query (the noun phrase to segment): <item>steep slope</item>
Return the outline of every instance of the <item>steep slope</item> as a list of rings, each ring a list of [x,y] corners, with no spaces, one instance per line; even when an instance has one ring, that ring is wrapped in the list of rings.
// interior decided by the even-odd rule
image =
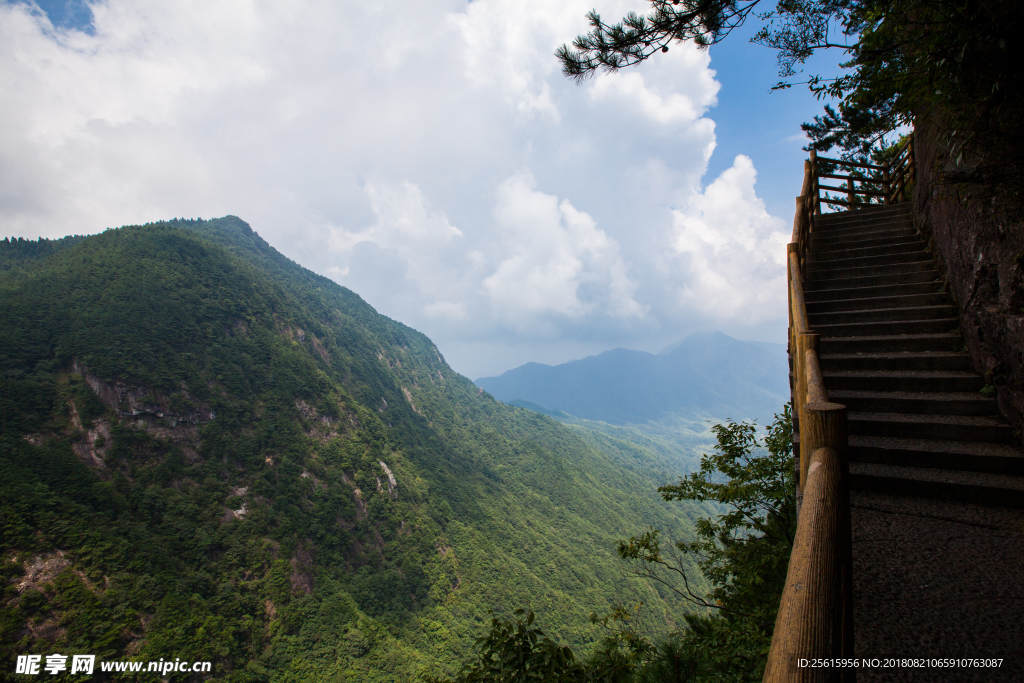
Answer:
[[[409,680],[425,670],[441,671],[462,657],[492,608],[501,612],[527,605],[551,615],[545,626],[559,638],[584,646],[600,635],[586,617],[618,601],[643,600],[667,628],[681,611],[671,598],[622,577],[612,542],[651,524],[682,537],[700,509],[662,503],[653,489],[669,480],[649,451],[612,439],[589,445],[568,429],[537,413],[500,404],[450,368],[427,337],[378,314],[355,294],[283,258],[237,217],[208,221],[178,221],[110,230],[94,237],[34,242],[0,242],[0,541],[5,591],[0,614],[0,644],[5,654],[94,653],[101,658],[212,660],[218,679],[255,681],[342,678]]]
[[[786,347],[779,345],[738,341],[720,332],[693,334],[656,355],[640,351],[615,349],[590,357],[556,366],[530,363],[495,377],[477,379],[476,384],[502,401],[528,401],[553,411],[562,411],[581,418],[621,425],[663,420],[670,416],[692,419],[704,416],[739,419],[760,417],[763,422],[780,410],[788,396]]]

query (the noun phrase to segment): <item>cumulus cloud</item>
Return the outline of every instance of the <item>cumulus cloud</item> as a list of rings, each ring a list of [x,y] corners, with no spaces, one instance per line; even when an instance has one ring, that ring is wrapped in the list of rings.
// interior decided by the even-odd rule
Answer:
[[[556,360],[558,355],[622,345],[648,348],[699,329],[745,319],[785,321],[779,222],[768,215],[754,191],[755,170],[744,156],[705,189],[701,183],[716,142],[712,111],[719,89],[707,53],[684,45],[636,70],[596,78],[580,87],[561,76],[553,51],[586,29],[590,0],[425,0],[415,3],[314,0],[230,0],[213,4],[191,0],[108,0],[92,3],[93,24],[89,32],[53,25],[44,12],[24,3],[0,3],[0,224],[0,236],[52,237],[174,217],[238,215],[289,257],[352,288],[382,312],[430,334],[459,371],[475,376],[507,370],[510,358]],[[601,11],[615,17],[646,7],[644,0],[610,0]]]
[[[639,317],[646,309],[633,299],[634,283],[629,279],[616,242],[596,226],[594,219],[586,213],[578,210],[568,201],[537,191],[532,177],[524,174],[511,177],[499,186],[495,211],[506,255],[495,272],[483,281],[496,311],[507,321],[518,327],[535,315],[553,314],[576,320],[589,312],[599,311],[620,318]]]
[[[768,214],[754,191],[756,172],[749,157],[738,155],[734,164],[691,200],[685,210],[673,210],[674,235],[673,246],[685,264],[685,280],[678,286],[679,302],[683,307],[725,320],[744,319],[754,323],[785,314],[786,296],[784,269],[786,248],[789,237],[784,231],[783,221]]]
[[[477,2],[469,4],[464,11],[450,14],[447,19],[461,34],[464,71],[468,81],[476,87],[490,88],[500,93],[519,112],[527,115],[542,114],[556,120],[560,118],[560,113],[552,100],[551,87],[546,78],[555,68],[550,56],[558,25],[571,25],[569,3],[562,5],[555,17],[543,0],[528,0],[522,3]]]
[[[661,87],[649,85],[643,73],[635,70],[599,74],[590,89],[590,97],[604,107],[612,104],[637,111],[650,120],[659,124],[693,123],[715,104],[719,86],[709,68],[710,56],[707,51],[692,48],[673,51],[658,61],[656,79],[661,81]],[[684,75],[687,82],[683,84],[670,82],[664,76],[665,70]]]
[[[466,305],[457,300],[465,291],[464,279],[473,275],[472,268],[467,269],[449,261],[454,240],[463,236],[462,231],[450,223],[446,215],[432,207],[418,186],[408,181],[395,184],[375,180],[365,184],[364,190],[376,221],[371,225],[361,228],[331,227],[328,249],[347,265],[343,268],[335,266],[334,275],[341,282],[358,286],[367,276],[378,284],[386,278],[389,285],[376,291],[389,293],[377,302],[401,306],[403,302],[420,306],[429,317],[460,319],[466,318]],[[391,262],[390,268],[381,269],[382,259]]]

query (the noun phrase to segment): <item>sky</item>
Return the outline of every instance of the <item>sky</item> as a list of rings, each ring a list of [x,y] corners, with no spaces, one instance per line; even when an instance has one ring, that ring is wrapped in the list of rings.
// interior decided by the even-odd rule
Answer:
[[[693,332],[717,329],[742,340],[786,341],[785,250],[806,156],[800,125],[821,111],[821,104],[801,88],[768,93],[778,78],[772,50],[749,44],[750,26],[706,52],[681,44],[637,67],[576,84],[563,76],[553,51],[587,29],[585,14],[594,7],[608,20],[647,7],[641,0],[422,0],[416,3],[334,0],[52,0],[36,3],[0,0],[0,229],[0,237],[51,238],[167,219],[238,216],[287,257],[357,292],[380,312],[428,334],[454,369],[473,379],[497,374],[527,362],[559,363],[618,347],[655,351]]]

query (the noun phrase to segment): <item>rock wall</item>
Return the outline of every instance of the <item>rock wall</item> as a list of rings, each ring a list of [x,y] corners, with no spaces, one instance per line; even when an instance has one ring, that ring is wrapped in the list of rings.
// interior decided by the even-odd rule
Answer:
[[[997,203],[971,198],[966,190],[955,190],[941,183],[938,172],[949,162],[937,142],[934,128],[919,122],[915,134],[915,146],[918,175],[914,193],[916,222],[938,260],[949,290],[961,311],[961,330],[975,370],[984,375],[987,384],[995,386],[1000,410],[1020,430],[1024,413],[1024,220],[1007,215]]]
[[[215,414],[209,407],[199,402],[193,402],[182,381],[180,396],[195,405],[186,409],[172,409],[169,397],[152,392],[145,387],[133,387],[120,382],[106,383],[91,373],[87,367],[76,359],[72,359],[71,372],[84,378],[87,383],[103,403],[117,411],[121,418],[152,416],[163,420],[172,427],[176,427],[181,423],[199,425],[214,419]]]

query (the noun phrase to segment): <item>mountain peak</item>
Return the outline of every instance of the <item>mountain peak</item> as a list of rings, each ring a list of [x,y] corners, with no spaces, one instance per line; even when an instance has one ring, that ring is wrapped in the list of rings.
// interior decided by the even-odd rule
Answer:
[[[737,340],[717,330],[707,331],[695,332],[663,348],[657,355],[667,355],[671,354],[681,347],[689,345],[704,345],[711,342],[727,340],[735,342]]]
[[[642,423],[672,415],[703,419],[708,416],[770,419],[788,398],[788,362],[783,345],[739,341],[716,330],[692,334],[655,354],[635,350],[617,349],[555,366],[545,366],[532,363],[510,370],[498,377],[477,379],[476,384],[500,400],[507,402],[527,402],[583,418],[616,424]]]

